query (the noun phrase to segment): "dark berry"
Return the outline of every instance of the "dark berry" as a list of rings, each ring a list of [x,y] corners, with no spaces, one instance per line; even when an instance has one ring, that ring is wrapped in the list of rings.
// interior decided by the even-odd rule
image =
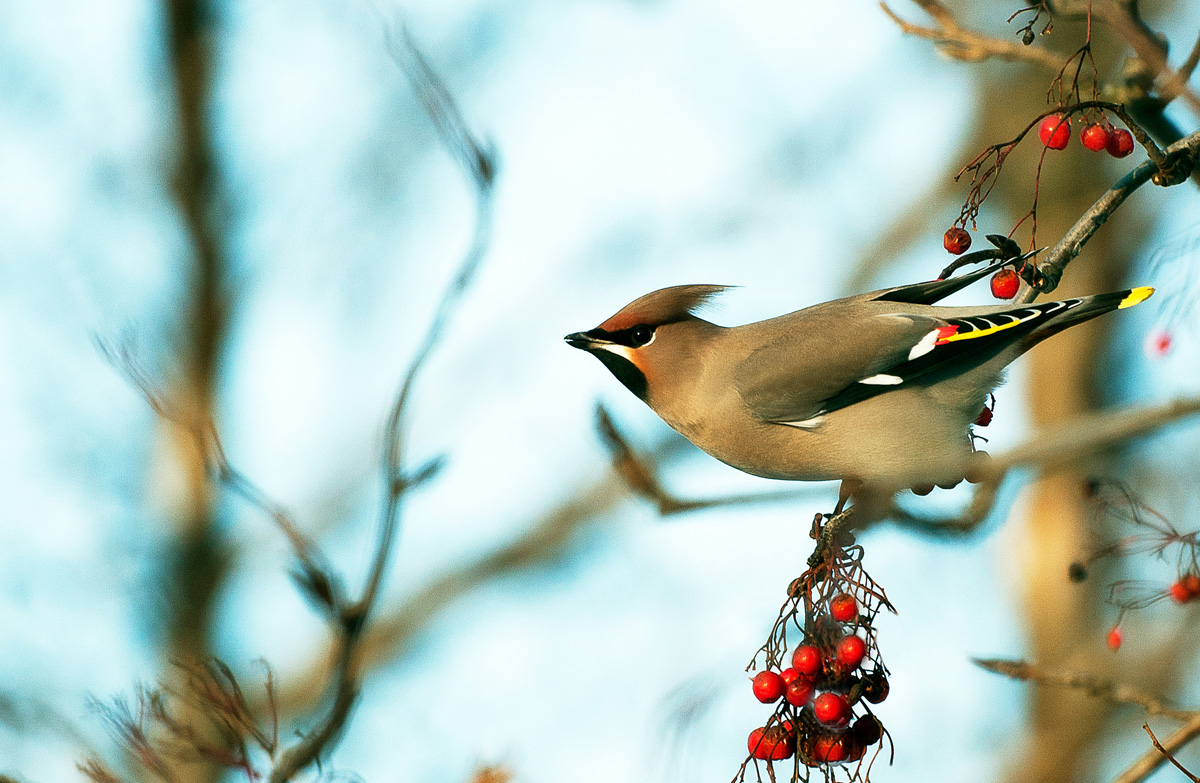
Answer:
[[[1128,130],[1122,129],[1115,129],[1109,135],[1107,142],[1106,148],[1109,154],[1116,158],[1123,158],[1130,154],[1134,148],[1134,141],[1132,135]]]
[[[856,720],[851,730],[855,738],[864,746],[869,746],[874,744],[879,741],[882,736],[882,725],[878,719],[872,715],[866,715]]]
[[[862,676],[863,688],[863,697],[869,702],[873,704],[878,704],[886,699],[890,691],[890,687],[885,675],[882,670],[875,670]]]

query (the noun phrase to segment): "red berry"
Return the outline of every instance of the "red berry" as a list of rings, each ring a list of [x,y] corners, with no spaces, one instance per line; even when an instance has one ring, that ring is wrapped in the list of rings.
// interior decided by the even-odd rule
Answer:
[[[1115,129],[1108,137],[1106,148],[1109,154],[1116,158],[1123,158],[1130,154],[1134,148],[1134,142],[1131,134],[1128,130],[1122,129]]]
[[[753,678],[753,691],[756,698],[763,703],[772,703],[778,701],[784,692],[785,684],[781,676],[775,672],[762,671]]]
[[[1115,652],[1120,648],[1123,640],[1123,634],[1119,626],[1115,626],[1107,633],[1106,642],[1109,649]]]
[[[799,677],[787,685],[785,697],[788,703],[796,707],[802,707],[808,704],[812,700],[815,688],[812,680],[805,677]]]
[[[1170,332],[1163,330],[1157,330],[1147,336],[1144,346],[1144,351],[1151,358],[1161,358],[1171,351],[1173,341]]]
[[[824,724],[838,727],[843,726],[848,722],[851,713],[850,706],[842,695],[830,691],[817,696],[813,703],[813,712],[818,721]]]
[[[788,667],[780,672],[781,679],[783,680],[785,687],[790,684],[800,676],[800,674],[794,667]]]
[[[856,744],[851,736],[847,734],[823,734],[818,736],[813,746],[812,755],[815,761],[834,763],[850,760]]]
[[[877,718],[871,715],[866,715],[855,721],[851,731],[855,738],[864,746],[869,746],[874,744],[879,741],[882,736],[882,724]]]
[[[877,670],[863,675],[863,697],[869,702],[873,704],[878,704],[885,700],[889,694],[890,688],[889,684],[882,670]]]
[[[779,760],[788,758],[794,750],[794,738],[781,726],[777,725],[770,728],[756,728],[750,733],[747,743],[748,750],[756,759],[765,760]]]
[[[1185,604],[1200,597],[1200,575],[1194,574],[1185,574],[1170,586],[1169,591],[1172,599],[1179,604]]]
[[[947,230],[944,235],[943,245],[946,250],[952,254],[959,255],[965,252],[971,246],[971,238],[967,231],[960,227],[954,226]]]
[[[866,649],[865,641],[861,637],[854,635],[847,635],[836,644],[835,657],[838,664],[847,669],[854,669],[860,665],[865,655]]]
[[[815,675],[821,671],[822,667],[822,659],[820,653],[815,646],[807,645],[802,645],[795,650],[792,661],[794,667],[799,674],[804,675]]]
[[[1038,133],[1043,144],[1050,149],[1059,150],[1065,149],[1068,145],[1071,137],[1070,130],[1070,121],[1062,115],[1055,113],[1044,118],[1041,122]]]
[[[1086,149],[1094,152],[1104,150],[1108,142],[1109,134],[1106,128],[1101,124],[1096,123],[1086,126],[1080,133],[1081,142]]]
[[[834,620],[841,622],[850,622],[858,618],[858,606],[854,597],[847,593],[839,593],[832,598],[830,602],[830,613]]]
[[[1013,269],[1005,268],[996,272],[991,279],[991,289],[992,293],[996,298],[1005,300],[1013,298],[1016,294],[1020,285],[1020,277]]]
[[[782,727],[772,727],[764,737],[765,740],[773,743],[770,755],[770,760],[781,760],[789,758],[794,753],[794,737],[783,730]],[[776,739],[772,740],[772,732],[775,732]]]
[[[985,405],[979,414],[974,424],[981,427],[987,427],[991,422],[993,418],[993,411]]]

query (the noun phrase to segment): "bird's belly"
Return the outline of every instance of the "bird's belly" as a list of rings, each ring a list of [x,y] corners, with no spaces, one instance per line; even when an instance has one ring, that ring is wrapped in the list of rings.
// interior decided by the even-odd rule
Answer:
[[[811,481],[853,478],[884,486],[903,488],[926,484],[952,483],[962,478],[972,448],[968,432],[973,415],[956,406],[948,406],[920,390],[897,390],[828,414],[820,425],[810,429],[757,421],[742,409],[727,409],[705,421],[675,427],[705,452],[744,472],[768,478]],[[896,394],[905,396],[900,405],[888,398]]]

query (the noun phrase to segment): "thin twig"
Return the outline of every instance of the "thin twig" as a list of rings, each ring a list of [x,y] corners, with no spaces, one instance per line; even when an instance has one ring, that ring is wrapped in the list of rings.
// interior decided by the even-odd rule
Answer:
[[[640,458],[616,426],[611,416],[602,405],[598,405],[596,411],[597,430],[610,453],[614,470],[619,474],[634,493],[654,504],[661,515],[665,516],[704,509],[787,501],[815,494],[814,490],[808,487],[793,489],[730,495],[713,498],[693,499],[682,499],[667,490],[660,481],[655,463]]]
[[[514,540],[501,546],[474,562],[438,575],[398,605],[380,610],[376,620],[364,631],[353,666],[357,672],[365,673],[404,654],[412,642],[446,609],[481,586],[500,578],[553,562],[566,552],[579,533],[611,517],[611,511],[622,496],[619,479],[609,473],[588,489],[574,493],[570,499],[551,510]],[[336,649],[325,653],[304,667],[302,674],[280,694],[280,709],[285,715],[303,709],[319,686],[327,677],[338,653]]]
[[[1155,749],[1156,749],[1164,756],[1178,769],[1194,783],[1200,783],[1200,777],[1198,777],[1186,768],[1175,758],[1174,754],[1163,746],[1150,728],[1148,724],[1143,724],[1143,728],[1149,736]]]
[[[490,238],[495,161],[491,151],[477,141],[468,128],[447,88],[423,57],[405,29],[389,24],[385,29],[389,53],[407,75],[438,130],[441,140],[472,177],[476,196],[475,227],[471,245],[461,261],[452,282],[440,300],[433,319],[402,380],[387,417],[381,463],[383,472],[384,496],[377,543],[361,598],[340,608],[332,682],[333,700],[328,712],[309,733],[282,754],[269,779],[269,783],[285,783],[314,762],[341,733],[361,691],[362,669],[354,664],[369,616],[376,603],[399,526],[401,498],[412,483],[404,476],[405,417],[409,396],[427,359],[453,317],[486,252]]]
[[[1141,783],[1165,764],[1169,757],[1156,747],[1148,751],[1115,779],[1112,783]],[[1200,712],[1193,718],[1162,741],[1160,746],[1169,754],[1174,754],[1200,734]]]
[[[987,670],[1010,678],[1034,683],[1045,686],[1078,690],[1096,698],[1119,704],[1133,704],[1142,708],[1148,715],[1166,717],[1182,722],[1188,721],[1198,716],[1196,711],[1176,709],[1167,705],[1162,697],[1149,694],[1133,686],[1116,682],[1089,672],[1045,671],[1026,661],[997,659],[973,659],[973,663]]]
[[[948,56],[967,62],[979,62],[992,58],[1016,62],[1029,62],[1057,70],[1066,57],[1056,52],[1033,46],[1026,46],[1017,42],[989,37],[959,25],[946,7],[935,0],[913,0],[938,22],[938,27],[925,27],[907,22],[892,11],[886,3],[880,1],[880,7],[900,28],[905,34],[934,41],[938,49]]]

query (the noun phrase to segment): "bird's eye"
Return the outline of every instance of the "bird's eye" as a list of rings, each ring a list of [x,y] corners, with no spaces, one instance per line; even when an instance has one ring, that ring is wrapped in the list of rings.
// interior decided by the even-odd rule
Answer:
[[[649,343],[652,339],[654,335],[654,331],[649,325],[637,325],[631,329],[630,334],[631,343],[633,347],[640,347]]]

